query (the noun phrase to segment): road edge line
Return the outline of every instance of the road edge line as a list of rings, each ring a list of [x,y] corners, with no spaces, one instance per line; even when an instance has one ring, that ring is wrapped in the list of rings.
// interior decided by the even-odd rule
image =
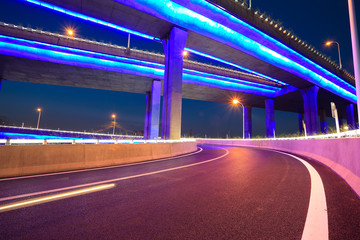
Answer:
[[[329,238],[328,219],[326,199],[325,191],[323,183],[319,174],[313,166],[306,161],[294,155],[276,150],[272,150],[268,149],[268,150],[280,153],[286,155],[290,156],[300,161],[307,169],[310,175],[311,181],[311,187],[309,203],[307,215],[303,232],[301,240],[311,240],[315,239],[320,240],[328,240]]]

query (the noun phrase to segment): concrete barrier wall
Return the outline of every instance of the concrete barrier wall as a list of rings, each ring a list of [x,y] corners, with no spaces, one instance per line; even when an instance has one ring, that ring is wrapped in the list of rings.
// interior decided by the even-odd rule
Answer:
[[[175,156],[192,152],[197,151],[197,146],[195,142],[182,142],[178,143],[162,143],[140,144],[78,144],[70,145],[66,144],[62,145],[20,145],[0,146],[0,176],[1,178],[63,171],[100,167],[130,163],[145,161]]]
[[[322,163],[329,167],[339,175],[353,188],[356,193],[360,196],[360,138],[343,138],[341,139],[322,139],[300,140],[252,140],[248,141],[240,140],[226,140],[200,139],[196,141],[200,144],[210,144],[223,145],[240,146],[273,149],[294,153],[309,157]]]

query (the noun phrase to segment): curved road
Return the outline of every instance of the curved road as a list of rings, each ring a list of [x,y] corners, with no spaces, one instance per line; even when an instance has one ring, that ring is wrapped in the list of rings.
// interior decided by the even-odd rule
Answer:
[[[326,167],[309,159],[299,158],[275,151],[245,148],[210,146],[200,146],[199,152],[175,158],[130,165],[21,178],[0,179],[0,239],[238,239],[319,239],[310,236],[319,236],[326,239],[360,239],[360,199],[342,179]],[[78,193],[78,189],[90,189],[91,192]],[[95,186],[104,186],[104,189],[91,189]],[[320,176],[316,181],[316,174]]]

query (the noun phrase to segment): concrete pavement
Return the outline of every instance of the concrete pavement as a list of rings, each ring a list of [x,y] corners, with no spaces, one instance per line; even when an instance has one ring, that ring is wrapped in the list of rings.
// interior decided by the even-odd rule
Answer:
[[[25,199],[16,197],[22,194],[30,194],[75,186],[101,182],[114,183],[114,188],[15,210],[0,213],[0,235],[6,239],[301,239],[307,215],[311,186],[311,179],[307,169],[301,162],[290,156],[266,150],[243,148],[201,146],[203,151],[187,156],[174,159],[134,165],[27,178],[0,181],[0,206]],[[360,239],[360,200],[347,184],[327,167],[306,159],[314,167],[321,177],[325,189],[330,239]],[[26,198],[31,198],[43,196],[36,194]],[[15,197],[10,200],[2,200],[10,197]]]

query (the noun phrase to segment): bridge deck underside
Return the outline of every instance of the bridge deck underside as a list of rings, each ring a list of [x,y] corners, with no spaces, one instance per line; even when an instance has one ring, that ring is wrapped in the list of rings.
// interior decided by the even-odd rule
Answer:
[[[90,88],[146,94],[145,93],[151,90],[151,84],[152,78],[121,73],[101,70],[54,63],[28,59],[8,56],[0,55],[0,74],[3,80],[30,82],[36,83],[89,88]],[[206,101],[229,103],[230,98],[235,96],[241,99],[246,105],[250,105],[254,107],[264,108],[266,97],[256,95],[237,92],[197,85],[183,83],[183,98]],[[293,112],[303,112],[303,102],[299,91],[295,91],[275,98],[275,108],[278,110]],[[327,110],[327,115],[331,116],[329,101],[335,101],[342,117],[346,117],[346,112],[342,111],[349,102],[335,95],[324,90],[320,90],[318,100],[318,104],[319,108],[323,108]]]
[[[159,17],[154,16],[156,13],[152,15],[146,13],[124,5],[114,0],[104,0],[95,2],[90,0],[46,0],[46,2],[89,16],[91,16],[130,29],[156,37],[160,39],[165,38],[175,24],[169,22]],[[239,65],[269,76],[287,83],[297,88],[305,88],[311,86],[311,83],[295,75],[231,47],[207,37],[200,33],[188,30],[189,34],[186,43],[186,47],[194,49],[217,57]],[[355,84],[345,76],[339,76],[352,84]],[[184,3],[181,1],[174,1],[182,4],[192,6],[188,1]],[[311,59],[316,62],[316,59]]]

